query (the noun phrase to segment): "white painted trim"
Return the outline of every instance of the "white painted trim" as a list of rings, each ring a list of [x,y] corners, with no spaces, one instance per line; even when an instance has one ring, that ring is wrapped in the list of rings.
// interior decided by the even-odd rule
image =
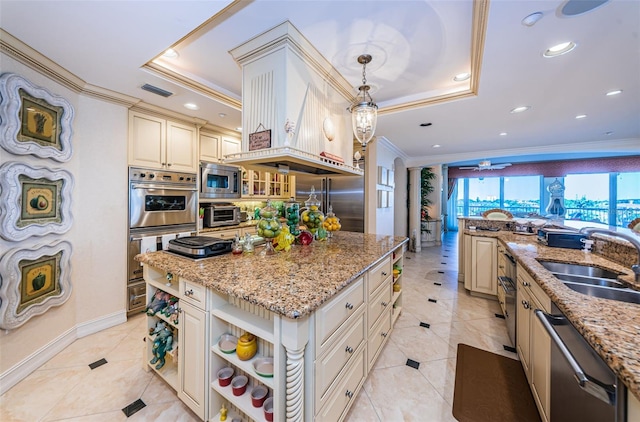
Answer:
[[[75,326],[63,333],[58,337],[40,348],[24,359],[0,375],[0,395],[4,394],[14,386],[43,365],[78,339],[86,336],[123,323],[127,321],[126,310],[122,310]]]
[[[76,325],[77,337],[81,338],[124,323],[127,321],[126,311],[124,309],[102,317],[89,321]]]
[[[77,339],[75,326],[63,333],[58,337],[34,352],[17,364],[0,375],[0,396],[51,359],[71,344]]]

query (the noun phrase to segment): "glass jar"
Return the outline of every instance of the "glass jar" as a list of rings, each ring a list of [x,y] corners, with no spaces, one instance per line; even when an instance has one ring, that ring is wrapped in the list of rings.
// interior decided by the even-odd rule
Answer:
[[[334,232],[340,230],[341,226],[339,218],[333,213],[332,206],[330,205],[325,219],[323,223],[323,228],[328,232],[328,237],[332,237]]]
[[[300,204],[292,197],[289,202],[285,203],[285,217],[287,221],[286,223],[289,228],[289,232],[296,237],[300,232],[299,228],[300,218]]]
[[[324,215],[320,209],[320,202],[317,198],[315,192],[315,188],[312,186],[308,200],[304,202],[306,210],[302,212],[301,216],[302,222],[313,235],[315,236],[317,232],[318,228],[322,227],[324,219]]]
[[[266,206],[260,210],[260,219],[257,224],[257,231],[259,236],[264,238],[266,247],[261,253],[261,255],[270,255],[275,253],[272,243],[272,239],[278,236],[281,231],[281,225],[278,216],[278,212],[271,204],[271,200],[267,200]]]

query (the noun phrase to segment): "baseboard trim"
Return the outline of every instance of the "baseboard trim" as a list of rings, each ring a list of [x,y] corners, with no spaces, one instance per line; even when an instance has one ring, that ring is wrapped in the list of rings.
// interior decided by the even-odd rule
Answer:
[[[66,331],[56,338],[40,348],[24,359],[0,375],[0,395],[4,394],[14,386],[40,367],[71,344],[77,339],[123,323],[127,321],[126,312],[123,310],[73,327]]]

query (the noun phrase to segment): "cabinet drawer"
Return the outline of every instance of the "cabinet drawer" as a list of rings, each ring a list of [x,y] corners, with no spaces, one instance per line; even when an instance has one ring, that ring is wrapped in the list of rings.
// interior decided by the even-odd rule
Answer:
[[[362,277],[356,281],[343,292],[340,293],[319,309],[316,313],[316,341],[317,347],[322,347],[327,340],[336,329],[362,306],[364,302],[364,283]]]
[[[380,323],[376,326],[370,334],[368,342],[368,351],[369,363],[373,364],[377,357],[381,348],[389,334],[391,330],[391,323],[390,312],[384,312]]]
[[[316,361],[315,368],[316,392],[316,403],[322,403],[323,399],[326,399],[327,389],[354,354],[360,347],[364,340],[365,336],[364,327],[364,314],[362,314],[351,324],[349,324],[348,330],[340,330],[337,341],[325,355],[320,360]]]
[[[181,279],[180,282],[180,300],[183,300],[201,309],[206,310],[206,287],[200,284],[195,283],[187,280]]]
[[[380,319],[384,312],[390,308],[392,297],[392,289],[391,284],[385,282],[369,301],[368,308],[368,319],[369,323],[368,328],[371,329]]]
[[[324,407],[322,407],[316,418],[316,421],[322,421],[335,422],[341,420],[345,415],[346,411],[349,406],[355,399],[357,392],[364,380],[366,373],[364,355],[364,349],[353,359],[349,368],[332,390],[332,394],[327,401]]]
[[[228,240],[232,240],[235,239],[236,233],[239,237],[240,235],[240,230],[239,228],[237,229],[233,229],[214,231],[213,231],[201,233],[199,234],[203,236],[211,237]]]
[[[517,278],[519,279],[521,286],[525,286],[529,291],[534,298],[538,301],[541,306],[541,309],[548,313],[552,312],[551,311],[551,301],[547,294],[544,291],[538,284],[525,270],[518,271]]]
[[[370,269],[368,273],[368,293],[371,294],[384,282],[390,277],[392,273],[391,262],[391,257],[387,255],[387,257],[377,264]]]

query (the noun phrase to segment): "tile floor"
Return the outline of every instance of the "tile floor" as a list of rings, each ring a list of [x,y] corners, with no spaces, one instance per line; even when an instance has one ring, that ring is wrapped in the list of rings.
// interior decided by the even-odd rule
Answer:
[[[348,422],[408,421],[437,422],[455,421],[451,413],[455,373],[456,349],[459,342],[515,358],[515,354],[504,350],[502,345],[511,345],[504,320],[496,317],[501,311],[498,302],[470,296],[457,281],[457,233],[446,234],[442,247],[423,248],[420,253],[406,253],[403,273],[404,307],[390,338],[346,418]],[[152,373],[144,370],[141,361],[140,333],[144,331],[145,321],[143,315],[129,319],[126,323],[78,340],[6,393],[0,397],[0,422],[67,421],[97,422],[127,421],[195,421],[199,420],[178,399],[174,391]],[[127,419],[121,408],[140,398],[147,405]],[[104,357],[108,363],[91,371],[88,365]],[[408,359],[419,362],[417,370],[406,364]]]

